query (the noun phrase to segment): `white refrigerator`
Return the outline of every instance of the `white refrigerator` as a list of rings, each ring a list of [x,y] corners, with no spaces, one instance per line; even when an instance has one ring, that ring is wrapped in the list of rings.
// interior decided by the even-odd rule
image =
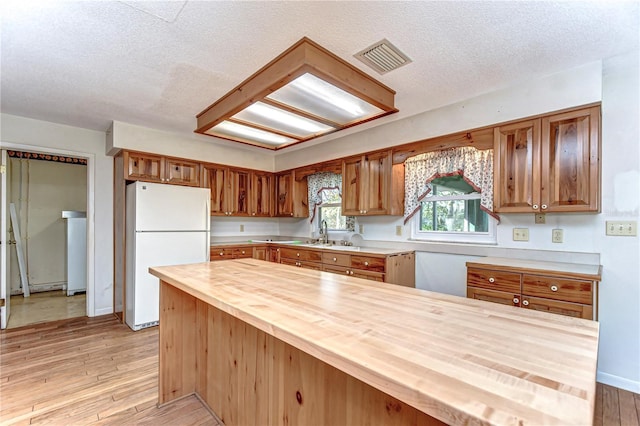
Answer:
[[[159,324],[159,280],[148,272],[149,267],[205,262],[209,260],[210,230],[210,190],[206,188],[197,188],[155,183],[135,182],[126,186],[126,296],[125,320],[128,326],[135,331]]]

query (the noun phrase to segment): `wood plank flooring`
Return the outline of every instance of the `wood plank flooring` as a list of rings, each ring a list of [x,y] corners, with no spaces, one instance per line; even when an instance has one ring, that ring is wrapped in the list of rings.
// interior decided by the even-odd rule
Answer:
[[[193,395],[160,408],[156,407],[158,396],[158,327],[132,332],[126,325],[120,324],[113,315],[92,318],[77,318],[33,325],[0,332],[0,425],[52,424],[57,425],[127,425],[138,424],[161,425],[220,425],[200,401]],[[640,395],[598,383],[594,424],[598,426],[640,426]]]
[[[31,297],[25,298],[21,295],[11,296],[10,305],[10,314],[8,324],[8,328],[14,328],[32,324],[86,316],[86,294],[78,294],[71,296],[66,296],[66,291],[58,290],[57,291],[39,292],[31,293]]]
[[[113,315],[92,318],[77,318],[0,331],[0,425],[48,424],[63,425],[121,425],[125,424],[182,425],[219,425],[214,417],[194,395],[159,408],[155,407],[158,400],[158,327],[135,332],[119,323]]]

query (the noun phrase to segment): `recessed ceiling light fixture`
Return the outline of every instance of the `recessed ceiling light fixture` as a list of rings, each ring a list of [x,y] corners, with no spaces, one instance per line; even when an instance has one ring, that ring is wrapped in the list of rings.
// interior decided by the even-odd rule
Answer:
[[[197,115],[197,128],[194,132],[270,149],[277,150],[399,111],[394,107],[394,91],[305,37],[203,111]]]

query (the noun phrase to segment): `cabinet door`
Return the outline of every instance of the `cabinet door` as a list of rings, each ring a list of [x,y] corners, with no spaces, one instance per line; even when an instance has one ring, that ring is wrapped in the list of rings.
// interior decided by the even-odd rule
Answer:
[[[200,164],[196,162],[192,162],[174,158],[168,158],[165,160],[166,166],[166,177],[165,182],[174,184],[200,187]]]
[[[125,173],[124,180],[137,180],[151,182],[163,182],[164,178],[164,159],[160,156],[131,152],[125,152],[124,155]]]
[[[599,132],[600,111],[599,107],[585,109],[542,118],[542,142],[541,211],[559,212],[564,211],[599,211],[600,161]]]
[[[228,178],[227,189],[230,196],[230,209],[229,213],[232,215],[241,216],[249,215],[249,172],[247,171],[230,169],[228,173]]]
[[[586,305],[575,303],[566,302],[535,297],[523,296],[522,299],[522,307],[528,309],[581,318],[593,320],[593,309],[591,305]]]
[[[499,291],[489,290],[479,288],[471,287],[467,287],[467,297],[473,299],[502,304],[512,306],[520,306],[520,295],[518,294]]]
[[[365,215],[384,215],[389,213],[390,190],[391,184],[392,158],[390,150],[389,152],[378,153],[365,156],[364,164],[365,168],[364,178],[361,183],[360,191],[362,199],[362,208]]]
[[[494,211],[499,212],[533,212],[538,210],[540,205],[540,120],[531,120],[494,128]]]
[[[293,173],[289,172],[290,173],[281,174],[276,176],[276,183],[277,187],[276,196],[276,214],[279,216],[293,216]]]
[[[342,215],[360,215],[364,214],[362,205],[363,201],[362,185],[364,169],[363,164],[364,159],[363,156],[344,160],[342,166]]]
[[[253,247],[253,257],[254,259],[263,260],[269,260],[268,258],[269,254],[268,253],[269,249],[266,247]]]
[[[253,172],[251,174],[250,189],[250,212],[251,216],[256,216],[267,217],[272,216],[274,211],[273,206],[273,175],[269,173],[259,173]]]
[[[205,186],[210,188],[211,194],[211,215],[227,215],[230,210],[228,207],[228,197],[226,187],[227,175],[226,168],[205,167]]]

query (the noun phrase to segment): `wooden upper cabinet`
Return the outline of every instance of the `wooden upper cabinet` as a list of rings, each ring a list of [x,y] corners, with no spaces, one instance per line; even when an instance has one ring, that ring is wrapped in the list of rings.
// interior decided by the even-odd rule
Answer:
[[[542,211],[578,211],[582,212],[586,211],[595,212],[599,211],[600,155],[599,133],[600,129],[600,107],[594,107],[587,109],[549,116],[542,118],[542,146],[541,207]]]
[[[274,216],[274,201],[273,203],[275,189],[273,183],[274,179],[274,175],[271,173],[252,172],[250,176],[249,199],[249,212],[251,216],[262,217]]]
[[[494,128],[494,210],[501,212],[533,212],[540,206],[540,175],[538,171],[540,167],[540,120],[537,119]]]
[[[306,177],[302,178],[296,177],[295,171],[280,173],[275,175],[276,183],[276,216],[295,217],[308,217],[309,213],[308,198],[308,185]]]
[[[168,156],[165,160],[166,167],[165,168],[166,174],[165,181],[166,183],[191,186],[200,186],[200,163],[176,158],[169,158]]]
[[[205,186],[211,189],[211,214],[219,216],[247,216],[249,211],[249,171],[213,165],[205,165],[203,174]]]
[[[152,154],[124,151],[125,176],[125,180],[134,180],[192,186],[200,186],[200,163],[176,158],[160,156]]]
[[[598,212],[600,203],[600,148],[599,143],[600,121],[600,107],[591,107],[494,128],[494,211],[502,212]]]
[[[342,169],[342,215],[360,216],[365,215],[401,215],[403,210],[404,186],[404,169],[402,164],[392,165],[392,151],[386,151],[350,158],[343,160]]]
[[[137,180],[151,182],[164,182],[164,157],[150,154],[125,151],[124,154],[124,164],[125,180]]]

